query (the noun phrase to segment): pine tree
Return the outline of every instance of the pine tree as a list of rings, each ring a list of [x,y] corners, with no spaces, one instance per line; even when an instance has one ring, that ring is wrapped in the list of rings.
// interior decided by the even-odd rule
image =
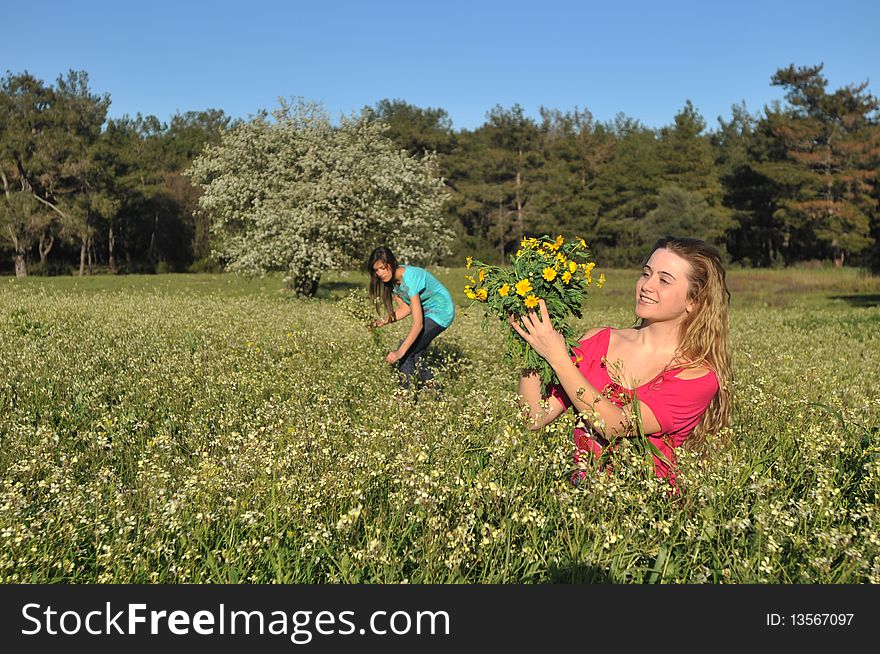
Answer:
[[[877,127],[878,100],[865,91],[867,84],[845,86],[830,94],[826,91],[827,80],[821,75],[823,65],[797,68],[793,65],[776,72],[772,79],[773,84],[785,88],[789,109],[768,112],[767,119],[770,130],[782,147],[784,155],[758,168],[785,190],[777,203],[776,215],[793,241],[790,246],[799,246],[814,256],[831,255],[837,267],[842,266],[848,254],[861,252],[872,244],[871,217],[876,213],[877,201],[873,194],[880,148]]]

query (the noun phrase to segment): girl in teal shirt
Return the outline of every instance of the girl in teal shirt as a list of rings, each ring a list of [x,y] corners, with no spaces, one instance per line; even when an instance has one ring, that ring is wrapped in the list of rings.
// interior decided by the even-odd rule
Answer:
[[[385,361],[390,365],[399,363],[403,386],[408,389],[415,375],[422,384],[433,380],[433,372],[421,361],[423,353],[431,341],[451,324],[454,318],[454,306],[448,290],[427,270],[412,265],[398,266],[395,256],[388,247],[383,246],[375,249],[369,257],[368,264],[370,275],[370,296],[373,301],[380,300],[387,314],[385,318],[373,322],[373,327],[382,327],[412,315],[412,324],[406,336],[396,350],[388,353]]]

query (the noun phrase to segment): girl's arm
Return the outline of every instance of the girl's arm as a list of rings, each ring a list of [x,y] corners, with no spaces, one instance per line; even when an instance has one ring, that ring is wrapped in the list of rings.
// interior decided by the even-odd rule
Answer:
[[[544,390],[539,374],[533,371],[523,370],[519,381],[518,394],[521,398],[520,403],[523,408],[527,409],[527,422],[530,429],[538,430],[551,423],[560,415],[565,412],[566,408],[558,398],[552,395],[544,400]],[[580,340],[585,340],[594,336],[602,329],[596,328],[587,331]]]
[[[586,380],[571,359],[563,337],[552,326],[545,304],[542,299],[539,304],[541,313],[540,318],[533,312],[523,317],[523,326],[519,325],[514,319],[510,320],[511,325],[538,354],[546,359],[556,373],[560,383],[573,405],[598,433],[604,436],[626,436],[629,432],[629,408],[621,409],[606,398]],[[639,407],[642,430],[645,434],[657,433],[662,428],[652,411],[643,403]]]
[[[423,313],[419,295],[415,295],[410,298],[410,304],[406,315],[411,314],[413,319],[411,327],[406,337],[397,350],[389,353],[385,360],[390,364],[404,357],[409,348],[415,343],[423,329],[424,325]]]
[[[394,318],[394,322],[401,320],[406,317],[410,315],[412,311],[411,307],[407,304],[398,296],[394,296],[394,299],[398,305],[396,309],[393,314]]]
[[[539,373],[528,370],[523,370],[520,377],[518,388],[518,393],[521,399],[521,405],[527,409],[527,423],[529,428],[533,430],[539,430],[553,421],[564,412],[565,408],[557,398],[552,396],[548,397],[546,401],[542,399],[543,389]]]
[[[373,327],[383,327],[394,322],[396,322],[410,315],[411,311],[410,307],[401,299],[397,296],[394,296],[394,300],[398,307],[387,317],[373,322]]]

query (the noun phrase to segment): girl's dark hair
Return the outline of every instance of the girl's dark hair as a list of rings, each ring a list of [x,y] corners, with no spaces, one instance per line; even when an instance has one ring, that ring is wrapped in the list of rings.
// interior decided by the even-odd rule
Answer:
[[[392,290],[394,283],[394,279],[398,266],[397,261],[391,249],[386,246],[381,246],[374,249],[369,258],[367,265],[370,276],[370,282],[369,291],[370,297],[376,307],[377,313],[379,312],[379,299],[384,307],[389,317],[394,311],[392,296]],[[377,276],[374,269],[374,265],[377,261],[391,266],[391,278],[388,283],[383,283]]]

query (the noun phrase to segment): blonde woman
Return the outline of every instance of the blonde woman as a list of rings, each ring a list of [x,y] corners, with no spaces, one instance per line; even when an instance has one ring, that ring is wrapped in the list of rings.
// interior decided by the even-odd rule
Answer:
[[[539,429],[553,421],[570,406],[582,416],[575,431],[576,463],[586,452],[597,458],[612,438],[633,435],[633,397],[637,398],[642,431],[664,456],[654,457],[655,473],[675,485],[675,449],[682,446],[700,447],[708,434],[714,433],[729,424],[731,364],[728,321],[729,294],[723,265],[718,250],[700,239],[665,237],[654,245],[635,286],[635,311],[639,320],[636,327],[628,329],[597,328],[588,331],[570,354],[561,335],[552,328],[544,301],[539,304],[540,314],[533,312],[518,322],[511,319],[511,326],[554,368],[560,383],[544,392],[537,374],[524,370],[519,382],[520,403],[527,409],[530,428]],[[586,474],[578,469],[571,480],[576,483]]]

